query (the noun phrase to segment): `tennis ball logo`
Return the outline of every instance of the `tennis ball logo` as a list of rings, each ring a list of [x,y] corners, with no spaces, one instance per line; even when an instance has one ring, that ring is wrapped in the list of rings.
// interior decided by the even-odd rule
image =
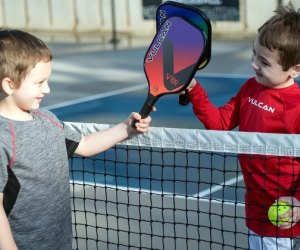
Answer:
[[[286,222],[290,220],[290,217],[282,218],[278,218],[278,216],[280,216],[284,214],[290,210],[291,208],[291,207],[288,203],[278,201],[280,202],[276,202],[271,205],[268,211],[268,217],[272,224],[273,224],[276,226],[280,225],[281,223]]]

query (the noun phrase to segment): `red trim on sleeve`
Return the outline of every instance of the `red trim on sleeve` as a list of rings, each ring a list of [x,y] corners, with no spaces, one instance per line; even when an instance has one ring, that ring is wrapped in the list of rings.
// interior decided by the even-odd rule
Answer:
[[[63,130],[63,126],[57,122],[47,115],[43,113],[36,111],[34,111],[31,113],[36,114],[42,116],[46,118],[53,124],[60,129]]]
[[[11,168],[13,167],[16,157],[16,136],[14,128],[14,124],[12,123],[10,123],[10,127],[9,128],[12,139],[12,158],[10,159],[9,166]]]

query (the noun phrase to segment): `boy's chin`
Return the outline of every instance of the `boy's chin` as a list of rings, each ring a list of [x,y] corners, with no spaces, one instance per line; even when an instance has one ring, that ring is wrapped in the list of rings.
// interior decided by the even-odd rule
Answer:
[[[255,78],[257,82],[258,83],[264,86],[269,87],[269,85],[266,81],[266,80],[261,77],[256,75]]]
[[[31,110],[35,110],[40,108],[40,104],[35,104],[31,106],[30,109]]]
[[[262,85],[265,85],[261,78],[262,77],[260,77],[256,75],[255,78],[257,82],[258,83]]]

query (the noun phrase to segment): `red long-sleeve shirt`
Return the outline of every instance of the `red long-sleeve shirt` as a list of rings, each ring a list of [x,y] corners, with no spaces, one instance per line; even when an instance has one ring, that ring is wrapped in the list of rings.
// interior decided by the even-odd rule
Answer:
[[[190,99],[193,105],[194,113],[207,129],[222,130],[230,130],[238,126],[240,131],[254,132],[300,134],[300,90],[296,82],[291,86],[280,89],[268,88],[256,82],[255,78],[251,78],[243,85],[237,95],[229,100],[224,106],[217,108],[210,101],[204,89],[198,83],[190,93]],[[246,221],[247,227],[259,235],[266,236],[291,237],[300,235],[300,222],[290,229],[279,229],[270,222],[267,215],[269,206],[278,198],[284,196],[293,196],[300,201],[300,163],[299,158],[255,155],[240,155],[239,158],[246,188],[245,198],[246,212]]]

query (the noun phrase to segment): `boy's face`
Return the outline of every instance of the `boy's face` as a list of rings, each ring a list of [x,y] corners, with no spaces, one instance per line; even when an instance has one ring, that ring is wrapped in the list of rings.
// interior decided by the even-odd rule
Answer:
[[[14,89],[13,95],[12,95],[15,105],[20,109],[24,111],[30,111],[28,110],[38,109],[42,100],[45,95],[50,93],[50,89],[48,85],[48,80],[51,74],[52,70],[52,61],[46,62],[40,61],[42,62],[37,63],[33,69],[27,74],[26,78],[22,81],[21,85],[18,89]]]
[[[287,87],[293,84],[295,80],[291,76],[291,69],[287,71],[283,71],[282,67],[279,63],[279,57],[277,51],[271,51],[267,48],[259,44],[258,37],[256,37],[253,48],[253,52],[251,60],[251,65],[256,73],[256,77],[257,82],[267,87],[274,88],[282,88]]]

